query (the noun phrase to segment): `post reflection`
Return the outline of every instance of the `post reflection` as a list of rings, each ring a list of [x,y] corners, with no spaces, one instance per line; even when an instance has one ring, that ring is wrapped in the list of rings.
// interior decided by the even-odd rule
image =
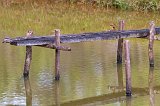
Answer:
[[[26,96],[26,106],[32,106],[32,92],[30,84],[29,77],[25,78],[24,79],[25,88]]]
[[[128,97],[130,96],[126,97],[126,106],[132,106],[131,102],[132,98],[133,97]]]
[[[111,91],[115,93],[116,92],[122,92],[124,90],[123,83],[123,77],[122,64],[117,64],[117,72],[118,82],[118,86],[109,86],[109,89],[113,90]]]
[[[154,67],[150,67],[149,72],[149,80],[148,78],[149,91],[150,102],[150,106],[155,106],[155,101],[154,88],[154,75],[153,77],[154,73]]]
[[[118,80],[118,84],[120,91],[123,91],[123,77],[122,64],[117,64],[117,72]]]
[[[59,83],[61,82],[57,81],[55,83],[55,102],[56,106],[60,106],[60,94]]]

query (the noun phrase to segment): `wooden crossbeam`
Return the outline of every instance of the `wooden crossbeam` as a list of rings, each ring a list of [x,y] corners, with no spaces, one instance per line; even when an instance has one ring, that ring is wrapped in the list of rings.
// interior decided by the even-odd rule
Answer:
[[[143,38],[149,36],[149,29],[142,29],[140,30],[133,30],[117,31],[112,31],[98,32],[92,33],[94,32],[89,33],[75,34],[61,34],[60,41],[60,43],[68,43],[83,42],[88,41],[103,40],[107,40],[123,38],[132,38],[136,37]],[[27,38],[27,37],[8,38],[5,38],[3,41],[3,43],[10,43],[11,45],[22,46],[31,46],[42,45],[51,44],[55,44],[55,36],[53,35],[49,35],[51,36],[35,36]],[[159,28],[155,28],[156,35],[159,34],[160,34],[160,26]]]

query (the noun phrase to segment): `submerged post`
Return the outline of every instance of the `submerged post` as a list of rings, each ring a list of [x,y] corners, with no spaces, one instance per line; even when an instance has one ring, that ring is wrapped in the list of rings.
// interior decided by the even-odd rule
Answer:
[[[132,95],[131,86],[131,73],[130,60],[130,51],[129,42],[127,39],[124,43],[125,57],[125,65],[126,79],[126,96],[131,96]]]
[[[59,73],[60,69],[60,51],[61,50],[57,49],[55,51],[55,80],[59,80],[60,78],[60,71]],[[59,29],[55,29],[55,44],[58,48],[60,45],[60,30]]]
[[[123,44],[123,38],[121,38],[121,35],[118,40],[118,44],[117,53],[117,63],[122,63],[122,58]],[[124,30],[124,20],[120,20],[119,23],[119,29],[120,31]]]
[[[23,73],[24,77],[28,77],[30,68],[30,66],[32,58],[32,46],[26,46],[26,54],[24,68],[24,72]],[[33,33],[33,31],[28,31],[26,35],[27,38],[31,37]]]
[[[149,42],[148,49],[149,53],[148,51],[149,61],[150,67],[154,67],[154,61],[153,48],[154,40],[155,28],[155,24],[152,20],[150,23],[150,29]]]

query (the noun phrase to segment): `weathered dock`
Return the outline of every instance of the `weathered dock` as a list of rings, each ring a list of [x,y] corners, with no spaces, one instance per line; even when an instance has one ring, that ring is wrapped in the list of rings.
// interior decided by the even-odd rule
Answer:
[[[90,33],[74,34],[61,34],[60,41],[60,43],[70,43],[83,42],[87,41],[104,40],[108,40],[124,38],[144,38],[150,35],[149,31],[151,30],[147,29],[142,29],[140,30],[131,30],[115,31],[109,31]],[[55,44],[55,36],[53,35],[49,35],[47,36],[34,36],[27,38],[29,37],[23,37],[9,38],[5,38],[3,41],[3,43],[10,43],[11,45],[22,46],[35,46],[40,45]],[[160,27],[156,28],[155,29],[156,35],[159,34],[160,34]]]
[[[8,38],[8,37],[3,40],[3,43],[10,43],[11,45],[20,46],[26,46],[26,55],[24,67],[24,74],[23,72],[24,77],[25,77],[29,76],[30,64],[31,64],[32,56],[32,46],[37,46],[44,47],[52,49],[55,49],[55,80],[59,80],[60,78],[60,50],[67,51],[71,51],[71,48],[69,47],[62,46],[59,44],[64,43],[71,43],[82,42],[100,40],[109,40],[118,39],[117,56],[117,63],[120,64],[122,63],[122,58],[123,42],[123,38],[149,38],[148,52],[149,60],[150,67],[154,67],[154,62],[153,47],[154,39],[157,39],[160,40],[157,36],[157,38],[153,35],[157,35],[160,34],[160,27],[155,28],[155,25],[153,21],[150,23],[150,27],[149,29],[131,30],[123,30],[124,28],[124,21],[120,21],[119,26],[119,31],[111,30],[109,31],[84,33],[80,34],[60,34],[60,30],[58,29],[56,29],[54,34],[53,35],[43,36],[35,36],[31,35],[34,33],[32,31],[28,31],[28,32],[24,37]],[[132,94],[131,87],[131,77],[130,58],[129,41],[125,41],[125,47],[125,60],[126,80],[126,96],[131,96]]]

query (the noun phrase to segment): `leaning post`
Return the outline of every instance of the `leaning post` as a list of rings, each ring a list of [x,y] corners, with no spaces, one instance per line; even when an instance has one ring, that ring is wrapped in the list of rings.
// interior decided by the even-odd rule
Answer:
[[[24,77],[28,77],[29,75],[30,66],[32,58],[32,46],[26,46],[26,54],[24,68],[24,72],[23,73]],[[26,35],[26,39],[32,37],[33,33],[33,31],[28,31]]]
[[[118,40],[118,44],[117,53],[117,63],[122,63],[122,59],[123,45],[123,38],[121,38],[121,35]],[[123,31],[124,29],[124,20],[120,20],[119,23],[119,31]]]
[[[130,60],[130,52],[129,41],[127,40],[126,39],[124,43],[125,57],[125,65],[126,79],[126,96],[131,96],[132,95],[131,86],[131,73]]]
[[[55,80],[59,80],[60,78],[60,71],[59,73],[60,69],[60,50],[59,49],[55,49]],[[60,45],[60,30],[59,29],[55,29],[55,44],[58,48]]]
[[[154,42],[155,28],[155,24],[152,20],[150,23],[150,31],[149,40],[148,51],[149,61],[150,67],[154,67],[154,60],[153,47]]]

